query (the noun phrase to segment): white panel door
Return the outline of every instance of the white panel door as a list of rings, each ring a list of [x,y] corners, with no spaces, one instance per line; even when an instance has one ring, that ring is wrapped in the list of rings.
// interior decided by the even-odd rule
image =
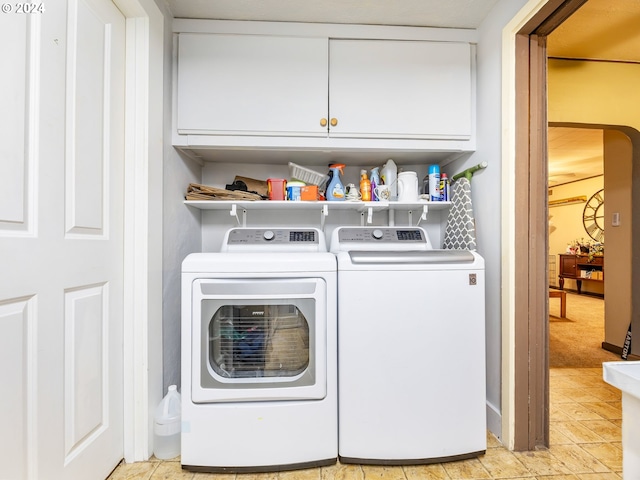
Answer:
[[[0,479],[104,479],[123,457],[123,337],[124,79],[125,18],[110,0],[73,0],[44,4],[45,12],[28,15],[4,14],[0,16],[0,62],[6,66],[0,78],[0,326],[0,376],[3,382],[0,416],[0,451],[10,459],[0,464]]]
[[[246,35],[198,34],[179,34],[177,97],[177,128],[179,133],[196,134],[283,135],[327,136],[327,94],[328,38],[311,38]]]
[[[337,120],[337,125],[330,127],[330,136],[353,137],[447,139],[467,140],[472,135],[472,65],[471,48],[468,43],[450,42],[370,40],[332,40],[330,44],[329,114]]]

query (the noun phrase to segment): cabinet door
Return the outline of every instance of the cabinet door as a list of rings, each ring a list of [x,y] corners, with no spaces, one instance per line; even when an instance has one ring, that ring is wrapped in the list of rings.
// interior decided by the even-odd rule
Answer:
[[[561,270],[560,268],[561,275],[574,277],[576,276],[577,260],[574,255],[560,255],[561,263]]]
[[[328,38],[306,38],[248,35],[194,34],[182,33],[178,39],[177,95],[177,129],[180,134],[327,135],[327,128],[320,125],[321,119],[327,117]]]
[[[446,42],[367,40],[330,40],[330,80],[329,84],[330,106],[330,117],[337,119],[337,125],[330,128],[330,136],[403,138],[468,139],[472,136],[472,75],[471,48],[468,43]]]

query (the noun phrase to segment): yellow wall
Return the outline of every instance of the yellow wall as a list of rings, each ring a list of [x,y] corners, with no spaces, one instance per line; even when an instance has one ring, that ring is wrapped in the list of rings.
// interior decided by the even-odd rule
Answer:
[[[631,222],[632,214],[632,164],[631,160],[632,146],[630,139],[623,133],[613,130],[606,130],[604,136],[604,155],[605,201],[604,205],[605,215],[605,273],[605,314],[605,342],[622,347],[631,318],[632,306],[632,270],[631,266],[632,240]],[[618,213],[620,218],[619,226],[612,226],[612,213]]]
[[[566,252],[567,244],[583,238],[586,242],[591,240],[584,228],[582,220],[585,203],[576,203],[578,204],[562,205],[549,208],[549,255],[555,256],[556,270],[560,269],[558,255]],[[594,178],[573,182],[550,188],[549,201],[579,196],[584,196],[588,199],[598,191],[604,188],[604,180],[602,175]],[[601,283],[584,281],[582,285],[582,291],[600,294],[604,294],[604,289]],[[567,279],[563,288],[575,290],[577,286],[575,280]],[[550,279],[550,285],[558,285],[557,278]]]
[[[640,65],[606,62],[595,62],[560,60],[548,60],[548,114],[550,122],[618,126],[628,126],[640,131]],[[632,153],[631,142],[627,136],[616,132],[605,131],[604,163],[605,169],[605,273],[605,342],[622,347],[631,314],[631,157]],[[611,215],[614,211],[621,213],[621,227],[611,227]]]
[[[550,122],[559,122],[631,126],[640,131],[640,65],[605,62],[593,62],[550,59],[548,63],[548,114]]]

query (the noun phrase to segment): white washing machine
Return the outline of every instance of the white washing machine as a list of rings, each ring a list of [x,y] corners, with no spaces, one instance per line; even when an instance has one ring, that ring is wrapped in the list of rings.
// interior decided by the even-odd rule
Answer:
[[[339,227],[332,233],[331,250],[338,258],[339,456],[341,462],[395,465],[441,462],[478,456],[486,450],[485,333],[485,280],[483,259],[475,252],[432,249],[425,230],[415,227]]]
[[[182,263],[182,407],[181,460],[183,468],[191,471],[236,472],[252,472],[286,470],[333,464],[337,461],[337,392],[336,257],[326,251],[326,241],[322,232],[312,228],[295,229],[287,228],[268,229],[236,228],[226,234],[221,253],[191,253]]]

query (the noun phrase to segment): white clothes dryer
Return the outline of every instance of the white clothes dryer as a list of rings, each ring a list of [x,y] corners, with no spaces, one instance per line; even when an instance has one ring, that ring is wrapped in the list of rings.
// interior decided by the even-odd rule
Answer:
[[[322,231],[311,228],[235,228],[226,233],[221,253],[192,253],[182,263],[182,407],[181,460],[184,469],[195,471],[228,472],[254,472],[288,470],[333,464],[337,461],[337,286],[336,257],[326,251],[326,242]]]
[[[339,227],[332,233],[331,248],[338,258],[339,456],[340,462],[395,465],[443,462],[476,456],[486,451],[485,339],[484,260],[476,252],[433,249],[425,231],[417,227]]]

